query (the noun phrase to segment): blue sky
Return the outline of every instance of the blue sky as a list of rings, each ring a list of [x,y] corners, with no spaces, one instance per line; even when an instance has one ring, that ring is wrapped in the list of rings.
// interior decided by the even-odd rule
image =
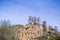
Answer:
[[[60,0],[0,0],[0,20],[4,20],[5,18],[5,20],[9,19],[10,20],[12,24],[24,24],[28,23],[28,17],[30,16],[34,16],[42,18],[41,19],[41,24],[42,22],[42,21],[46,20],[48,25],[54,26],[58,26],[58,29],[60,29]]]

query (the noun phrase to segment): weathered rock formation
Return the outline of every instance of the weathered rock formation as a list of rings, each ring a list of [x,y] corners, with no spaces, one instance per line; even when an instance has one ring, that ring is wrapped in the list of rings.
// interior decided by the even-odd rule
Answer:
[[[21,40],[28,40],[32,39],[32,40],[36,38],[41,37],[44,35],[43,28],[44,27],[40,24],[32,22],[33,23],[26,24],[25,26],[18,29],[18,38]],[[49,31],[48,27],[46,27],[47,31]]]

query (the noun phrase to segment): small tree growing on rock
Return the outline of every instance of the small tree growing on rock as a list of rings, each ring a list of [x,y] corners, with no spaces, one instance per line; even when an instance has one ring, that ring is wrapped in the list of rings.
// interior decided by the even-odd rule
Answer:
[[[29,23],[34,22],[35,23],[39,23],[40,19],[40,17],[36,18],[36,17],[29,16],[29,20],[28,21]]]
[[[46,28],[47,24],[46,21],[42,21],[44,22],[42,23],[44,30],[43,28],[44,33],[47,29]]]

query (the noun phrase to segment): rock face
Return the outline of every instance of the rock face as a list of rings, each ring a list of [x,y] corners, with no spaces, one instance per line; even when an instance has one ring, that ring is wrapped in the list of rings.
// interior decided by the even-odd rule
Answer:
[[[39,37],[42,37],[44,33],[43,30],[43,26],[40,24],[32,22],[33,23],[30,23],[21,28],[18,29],[18,38],[21,40],[32,40]],[[47,29],[49,28],[45,28]],[[49,30],[47,30],[47,31],[48,31]]]
[[[39,18],[36,18],[36,17],[31,17],[31,16],[29,17],[29,23],[25,25],[25,26],[18,29],[18,38],[19,38],[19,40],[34,40],[38,38],[44,37],[42,39],[45,38],[44,40],[47,38],[47,39],[50,38],[50,35],[52,35],[55,34],[55,32],[54,29],[50,29],[47,27],[47,25],[46,25],[46,21],[43,22],[43,24],[39,24]],[[43,25],[43,24],[45,24]],[[40,40],[40,39],[39,40]]]

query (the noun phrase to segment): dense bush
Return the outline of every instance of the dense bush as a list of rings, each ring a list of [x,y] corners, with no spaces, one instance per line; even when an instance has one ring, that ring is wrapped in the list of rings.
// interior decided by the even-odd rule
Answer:
[[[11,28],[11,25],[9,21],[3,20],[5,21],[0,21],[0,40],[18,40],[18,37],[17,39],[15,31],[12,30],[14,30],[12,26]]]

